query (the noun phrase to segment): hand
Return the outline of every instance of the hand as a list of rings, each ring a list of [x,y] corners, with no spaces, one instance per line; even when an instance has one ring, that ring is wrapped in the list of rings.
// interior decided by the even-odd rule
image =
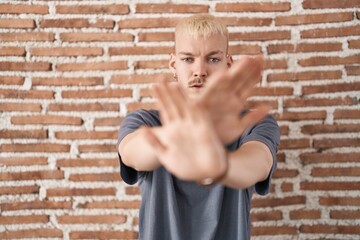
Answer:
[[[262,63],[263,62],[262,57],[258,56],[259,57],[244,56],[239,61],[235,62],[231,68],[225,72],[216,73],[207,80],[207,85],[198,100],[198,105],[205,107],[208,111],[221,141],[225,144],[228,144],[237,139],[245,130],[258,122],[268,114],[269,108],[265,106],[261,106],[248,112],[245,116],[241,116],[240,113],[244,108],[245,101],[250,95],[256,83],[258,83],[261,77]]]
[[[197,181],[208,177],[215,178],[225,172],[227,167],[226,150],[218,137],[211,120],[206,110],[194,102],[190,102],[177,84],[173,85],[164,83],[154,86],[154,95],[158,98],[159,102],[160,115],[162,123],[162,127],[157,129],[147,128],[146,138],[154,148],[157,156],[162,165],[171,173],[181,179]]]

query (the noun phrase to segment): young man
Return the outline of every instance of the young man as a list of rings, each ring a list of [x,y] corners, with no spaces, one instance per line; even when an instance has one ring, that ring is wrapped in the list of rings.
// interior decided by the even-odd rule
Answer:
[[[261,195],[268,193],[272,174],[276,167],[276,154],[280,136],[278,125],[272,117],[267,115],[267,109],[262,107],[250,111],[244,110],[244,101],[249,95],[253,86],[260,76],[261,66],[261,58],[244,57],[234,63],[228,53],[228,33],[226,28],[216,17],[206,14],[187,17],[177,25],[175,35],[175,53],[171,55],[169,65],[177,84],[164,83],[154,86],[154,93],[159,101],[159,110],[141,110],[128,114],[121,126],[119,131],[118,150],[121,163],[121,176],[129,185],[139,181],[142,198],[139,227],[139,238],[153,240],[169,239],[173,240],[192,239],[250,239],[250,201],[254,190]]]

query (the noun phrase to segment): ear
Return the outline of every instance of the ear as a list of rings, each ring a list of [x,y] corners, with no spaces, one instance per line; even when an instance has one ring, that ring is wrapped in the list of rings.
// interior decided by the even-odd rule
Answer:
[[[227,65],[229,69],[231,67],[233,63],[233,59],[231,55],[227,54],[226,59],[227,57]]]
[[[176,74],[176,63],[175,59],[176,61],[176,57],[172,52],[170,55],[169,66],[169,68],[173,74]]]

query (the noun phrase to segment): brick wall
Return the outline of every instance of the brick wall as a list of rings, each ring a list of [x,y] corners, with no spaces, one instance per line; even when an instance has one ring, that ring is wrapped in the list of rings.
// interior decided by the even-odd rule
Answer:
[[[115,146],[119,124],[127,112],[154,105],[147,87],[163,74],[171,77],[166,65],[173,47],[173,28],[178,18],[193,13],[209,12],[224,19],[230,30],[230,50],[236,59],[242,54],[263,54],[266,60],[262,83],[250,100],[252,104],[263,102],[270,103],[281,127],[281,143],[278,158],[279,164],[273,180],[271,194],[264,198],[256,196],[253,201],[252,219],[254,239],[358,239],[360,234],[360,110],[359,106],[360,88],[360,4],[360,0],[238,1],[170,1],[94,1],[4,1],[0,3],[0,188],[0,238],[53,238],[68,239],[91,238],[113,238],[129,239],[136,238],[138,226],[139,189],[121,182]]]

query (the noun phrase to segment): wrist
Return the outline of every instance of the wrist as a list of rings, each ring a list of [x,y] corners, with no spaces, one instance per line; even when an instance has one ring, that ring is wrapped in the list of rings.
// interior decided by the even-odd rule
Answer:
[[[222,181],[226,176],[228,172],[229,168],[228,157],[227,151],[225,152],[224,165],[224,170],[216,176],[214,177],[209,177],[202,179],[196,182],[200,185],[205,186],[212,186],[217,183]]]

